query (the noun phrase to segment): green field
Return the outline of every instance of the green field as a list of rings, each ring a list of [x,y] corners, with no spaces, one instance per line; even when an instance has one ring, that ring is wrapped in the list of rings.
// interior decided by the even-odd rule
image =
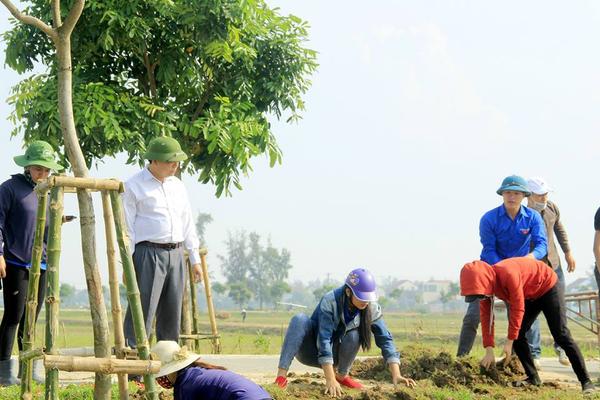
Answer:
[[[461,387],[437,387],[428,379],[419,382],[419,387],[413,390],[392,388],[386,383],[381,383],[381,388],[362,392],[351,391],[345,399],[475,399],[481,398],[500,399],[565,399],[580,398],[579,390],[552,387],[523,391],[495,385],[485,385],[472,389]],[[245,322],[242,322],[239,313],[233,312],[229,318],[218,320],[219,331],[222,336],[222,352],[228,354],[277,354],[280,349],[287,324],[293,313],[287,312],[266,312],[250,311]],[[454,355],[462,318],[462,314],[426,314],[386,313],[385,318],[400,350],[410,345],[420,345],[435,352],[444,351]],[[58,346],[62,348],[69,347],[91,346],[93,344],[89,310],[62,310],[61,315],[60,333]],[[322,399],[320,386],[313,383],[295,384],[285,392],[270,384],[266,387],[276,400],[287,400],[301,397],[306,398]],[[575,324],[571,323],[572,332],[586,357],[598,357],[597,336]],[[61,390],[61,399],[93,399],[93,386],[89,385],[72,385]],[[542,317],[543,356],[554,356],[551,339]],[[506,317],[504,313],[497,313],[496,330],[499,345],[506,332]],[[19,387],[0,388],[0,399],[19,399]],[[44,316],[42,312],[38,325],[36,343],[41,347],[43,338]],[[478,338],[473,354],[477,359],[484,354]],[[43,386],[36,386],[34,398],[43,398]],[[201,317],[203,331],[210,330],[204,313]],[[200,353],[210,353],[210,347],[207,342],[203,342]],[[378,354],[378,348],[374,347],[368,354],[374,355]],[[115,385],[113,389],[113,398],[118,398]],[[599,394],[590,398],[600,398]],[[169,400],[170,396],[160,397]],[[316,383],[322,382],[318,377]]]
[[[277,311],[249,311],[246,321],[242,323],[240,313],[232,312],[230,318],[217,320],[218,328],[222,338],[222,353],[227,354],[279,354],[287,324],[293,313]],[[462,314],[415,314],[390,312],[385,314],[385,320],[400,350],[408,344],[424,344],[431,348],[447,351],[454,355],[462,320]],[[93,340],[89,310],[62,310],[60,314],[60,331],[58,347],[62,348],[86,346],[93,346]],[[585,357],[598,357],[597,336],[571,322],[570,328]],[[541,319],[543,350],[543,356],[548,357],[554,356],[551,337],[544,319],[542,315]],[[496,337],[499,344],[506,335],[507,323],[505,313],[496,312]],[[36,342],[41,347],[44,336],[45,315],[43,311],[38,322]],[[476,357],[484,354],[479,336],[472,352]],[[211,331],[206,314],[201,314],[201,331]],[[210,345],[204,341],[200,351],[204,353],[210,353]],[[378,354],[378,348],[374,347],[368,354]]]

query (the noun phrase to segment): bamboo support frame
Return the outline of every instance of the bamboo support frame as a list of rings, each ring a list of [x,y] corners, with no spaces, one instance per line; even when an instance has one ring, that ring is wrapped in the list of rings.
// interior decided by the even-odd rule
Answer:
[[[187,258],[186,264],[188,272],[188,276],[190,291],[190,301],[191,305],[190,309],[192,318],[193,332],[198,335],[200,329],[200,325],[198,308],[196,288],[196,284],[194,280],[194,274],[193,267],[191,263],[189,258]],[[197,338],[195,341],[195,348],[197,352],[200,348],[200,342]]]
[[[44,363],[45,367],[64,371],[76,371],[99,372],[105,374],[126,374],[128,373],[140,375],[156,374],[160,369],[161,364],[160,361],[148,360],[123,360],[111,358],[102,358],[82,357],[64,356],[48,355],[44,357]]]
[[[114,218],[109,193],[104,190],[101,192],[106,241],[107,245],[107,254],[109,273],[109,282],[111,301],[111,306],[114,334],[114,342],[117,354],[122,354],[122,350],[125,346],[125,341],[123,329],[122,307],[121,307],[119,291],[119,281],[117,269],[117,254],[115,246],[116,240],[116,232]],[[129,397],[127,374],[118,374],[118,379],[119,395],[121,400],[127,400]]]
[[[50,176],[43,182],[37,185],[35,189],[38,193],[44,193],[56,186],[94,190],[103,190],[116,191],[120,193],[124,192],[124,185],[121,181],[114,179],[83,178],[78,177],[56,176]]]
[[[204,248],[200,249],[201,265],[203,277],[203,282],[204,282],[208,313],[211,326],[211,330],[213,338],[212,343],[212,353],[217,354],[221,352],[221,346],[219,338],[218,333],[214,309],[212,298],[212,294],[208,272],[208,269],[206,260],[207,250]]]
[[[182,310],[181,325],[180,330],[182,334],[187,335],[192,335],[192,324],[190,314],[191,314],[190,307],[190,297],[189,290],[185,289],[188,285],[184,285],[184,289],[182,303]],[[194,341],[190,339],[185,339],[182,344],[187,346],[187,348],[193,351],[197,351],[194,346]],[[186,266],[188,265],[186,262]],[[181,334],[180,337],[181,340]]]
[[[19,357],[20,361],[26,361],[41,358],[45,355],[45,353],[43,349],[33,349],[26,351],[20,352]]]
[[[127,290],[127,296],[132,316],[134,330],[136,338],[138,354],[141,359],[146,360],[150,359],[150,351],[144,322],[144,318],[141,305],[139,289],[137,284],[135,272],[130,250],[121,198],[116,191],[111,191],[110,194],[111,203],[114,215],[115,225]],[[145,373],[144,378],[147,398],[158,400],[158,394],[154,377],[151,373]]]
[[[55,354],[55,341],[59,334],[59,328],[58,319],[60,299],[59,269],[60,265],[61,241],[61,230],[62,226],[64,193],[63,188],[58,186],[52,188],[50,202],[50,212],[48,236],[47,251],[47,284],[46,307],[46,335],[45,340],[46,354]],[[45,390],[46,400],[58,400],[58,370],[49,368],[46,372],[46,381]]]
[[[25,310],[25,319],[22,343],[23,351],[33,350],[35,331],[36,313],[41,264],[46,218],[46,212],[48,192],[38,192],[38,203],[35,233],[32,251],[31,266],[29,270],[29,277],[27,299]],[[31,398],[32,378],[32,360],[21,361],[21,398]]]

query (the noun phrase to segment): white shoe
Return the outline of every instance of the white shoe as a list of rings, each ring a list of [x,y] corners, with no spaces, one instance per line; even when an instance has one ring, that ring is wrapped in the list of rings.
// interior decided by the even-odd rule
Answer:
[[[557,352],[558,356],[559,363],[563,365],[568,366],[570,365],[570,361],[567,356],[565,352],[562,348],[558,348]]]
[[[536,370],[540,371],[541,369],[541,363],[539,358],[534,358],[534,365],[536,369]]]

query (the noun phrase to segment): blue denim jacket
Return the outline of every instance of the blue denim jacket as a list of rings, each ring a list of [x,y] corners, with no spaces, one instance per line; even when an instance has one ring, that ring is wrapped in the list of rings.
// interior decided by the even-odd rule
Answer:
[[[343,297],[344,285],[325,294],[316,308],[311,317],[314,326],[317,332],[318,361],[320,365],[334,363],[332,351],[333,343],[340,340],[349,331],[358,328],[360,323],[360,313],[357,313],[354,319],[347,324],[344,323],[343,304]],[[381,349],[383,357],[387,363],[400,363],[399,353],[397,351],[391,334],[387,328],[384,321],[380,305],[376,303],[370,303],[369,306],[372,321],[371,330],[373,334],[376,345]]]

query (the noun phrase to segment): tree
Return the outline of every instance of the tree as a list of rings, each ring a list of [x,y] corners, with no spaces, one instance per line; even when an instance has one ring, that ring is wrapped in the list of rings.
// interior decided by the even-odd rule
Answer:
[[[60,286],[59,293],[61,300],[61,301],[65,301],[76,293],[76,289],[74,286],[67,283],[61,283]]]
[[[303,47],[308,37],[307,23],[294,16],[282,16],[262,0],[245,1],[231,0],[106,0],[87,4],[72,38],[72,53],[78,64],[73,70],[75,86],[74,97],[76,126],[87,164],[126,151],[130,162],[138,161],[150,136],[169,135],[178,139],[191,157],[182,167],[183,172],[200,173],[199,181],[215,183],[217,194],[229,193],[230,184],[240,188],[239,175],[251,172],[251,158],[266,154],[272,166],[281,162],[281,153],[268,120],[269,116],[296,121],[304,107],[302,97],[310,85],[309,76],[316,68],[316,52]],[[31,70],[36,61],[50,67],[49,73],[37,75],[23,81],[14,88],[12,120],[20,122],[12,133],[22,132],[28,141],[41,136],[58,146],[62,141],[54,100],[57,92],[56,67],[53,47],[41,34],[27,27],[16,26],[7,35],[7,65],[20,72]],[[52,20],[52,13],[47,0],[31,0],[30,14],[44,21]],[[83,6],[83,0],[74,2]]]
[[[238,282],[229,284],[229,296],[241,309],[245,306],[252,297],[252,292],[248,287],[246,282]]]
[[[202,247],[206,246],[206,242],[205,237],[206,226],[213,221],[211,214],[205,213],[199,213],[196,219],[196,229],[198,237],[200,242],[200,246]]]
[[[57,143],[64,143],[66,162],[67,158],[76,177],[87,177],[89,173],[77,134],[73,108],[72,83],[72,34],[85,6],[85,0],[75,0],[71,2],[71,8],[65,13],[60,0],[36,0],[26,13],[21,13],[10,0],[0,0],[17,20],[14,29],[5,36],[8,42],[6,53],[6,63],[20,73],[33,69],[33,60],[41,59],[44,64],[51,68],[45,79],[52,84],[52,91],[43,102],[52,107],[44,109],[34,101],[31,110],[44,114],[47,119],[44,123],[54,128],[52,136],[37,124],[41,120],[30,120],[23,112],[22,94],[19,90],[20,84],[15,89],[13,121],[23,120],[37,133],[25,132],[26,141],[41,138],[48,140],[57,148]],[[95,224],[92,199],[89,191],[79,189],[77,193],[80,216],[81,243],[94,337],[95,357],[110,357],[110,350],[108,342],[108,325],[96,255]],[[110,375],[99,373],[95,374],[94,399],[106,399],[110,397],[111,384]],[[35,77],[22,81],[26,88],[29,82],[35,81]],[[52,21],[52,27],[43,21]]]
[[[323,296],[328,292],[336,288],[336,286],[334,285],[329,284],[325,284],[320,287],[314,290],[313,289],[313,294],[318,303],[318,301],[320,301]]]

